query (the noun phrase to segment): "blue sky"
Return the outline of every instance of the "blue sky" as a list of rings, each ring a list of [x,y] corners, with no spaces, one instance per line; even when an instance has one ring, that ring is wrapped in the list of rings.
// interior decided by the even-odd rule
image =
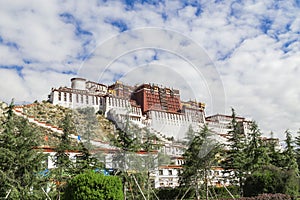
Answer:
[[[295,132],[300,128],[300,88],[300,43],[299,39],[300,29],[300,0],[272,1],[232,1],[228,0],[202,1],[152,1],[148,0],[106,1],[42,1],[8,1],[0,0],[0,81],[0,99],[7,102],[14,98],[19,102],[29,102],[46,99],[51,87],[70,86],[70,78],[82,73],[94,80],[109,84],[119,78],[127,83],[138,84],[144,82],[154,82],[183,90],[181,94],[183,99],[196,99],[207,103],[207,114],[224,113],[230,114],[230,107],[234,107],[239,114],[256,120],[263,131],[267,134],[272,130],[282,138],[285,128]],[[160,31],[142,31],[148,28],[153,28]]]

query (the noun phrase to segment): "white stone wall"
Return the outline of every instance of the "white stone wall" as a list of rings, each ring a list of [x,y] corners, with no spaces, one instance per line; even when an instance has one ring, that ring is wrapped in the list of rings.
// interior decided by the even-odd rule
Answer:
[[[101,100],[103,97],[91,95],[83,93],[74,93],[56,90],[53,90],[50,95],[50,102],[55,105],[59,105],[65,107],[73,109],[84,107],[93,107],[97,112],[99,109]]]
[[[177,113],[170,113],[159,111],[149,111],[148,113],[148,117],[149,117],[151,122],[150,126],[154,129],[162,133],[168,137],[172,137],[176,140],[181,140],[185,138],[187,132],[190,125],[191,125],[194,131],[198,130],[201,124],[202,123],[192,120],[191,116]]]

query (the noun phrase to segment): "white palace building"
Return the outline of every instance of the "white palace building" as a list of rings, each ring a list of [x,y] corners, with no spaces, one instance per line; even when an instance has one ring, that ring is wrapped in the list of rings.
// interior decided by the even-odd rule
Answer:
[[[83,78],[71,78],[71,87],[66,87],[52,88],[51,92],[49,96],[49,101],[53,104],[73,109],[85,107],[93,107],[95,111],[104,114],[104,116],[115,123],[117,127],[122,129],[125,125],[127,120],[141,128],[148,127],[149,131],[157,136],[164,144],[160,151],[165,154],[170,156],[175,164],[171,166],[161,166],[157,171],[155,177],[155,187],[174,187],[178,186],[178,182],[177,171],[180,170],[183,162],[182,155],[186,147],[180,143],[174,142],[179,140],[182,141],[186,136],[187,131],[191,128],[196,132],[205,124],[215,132],[215,139],[225,144],[229,124],[231,120],[231,116],[217,114],[209,117],[205,117],[205,104],[194,101],[189,101],[185,102],[180,99],[180,94],[179,90],[160,86],[153,84],[144,84],[137,86],[128,86],[118,81],[113,84],[108,86],[103,84],[90,81]],[[249,132],[249,121],[242,117],[236,118],[243,126],[245,133]]]

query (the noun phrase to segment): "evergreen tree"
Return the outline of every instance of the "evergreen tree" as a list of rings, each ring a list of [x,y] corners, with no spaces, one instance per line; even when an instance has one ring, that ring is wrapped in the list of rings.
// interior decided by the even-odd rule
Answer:
[[[136,159],[135,152],[136,152],[141,149],[141,142],[140,138],[136,137],[139,135],[140,130],[135,126],[130,123],[129,119],[129,115],[127,115],[126,121],[123,129],[118,128],[115,137],[111,138],[113,145],[119,148],[121,152],[118,152],[114,155],[113,160],[115,167],[121,170],[120,176],[121,176],[123,180],[123,184],[124,198],[127,199],[131,197],[129,195],[128,197],[126,192],[129,185],[132,180],[132,179],[128,173],[131,164],[135,165],[137,161]]]
[[[269,153],[270,163],[271,164],[277,167],[282,168],[284,167],[284,158],[282,153],[277,149],[276,148],[278,145],[276,139],[274,138],[274,134],[275,133],[271,132],[271,138],[270,136],[271,141],[267,144],[268,146]]]
[[[298,167],[297,165],[295,153],[293,145],[292,136],[289,130],[287,130],[285,131],[286,137],[285,141],[286,145],[285,149],[283,153],[285,156],[284,162],[286,164],[284,165],[287,170],[292,170],[296,172],[298,172]]]
[[[45,157],[43,153],[38,151],[36,147],[38,146],[38,139],[41,138],[41,134],[32,127],[26,119],[14,115],[13,110],[13,101],[8,108],[5,121],[0,128],[1,129],[0,136],[0,197],[5,197],[8,195],[7,199],[34,199],[41,198],[41,189],[39,185],[42,180],[42,176],[40,174]],[[35,192],[40,189],[39,193]]]
[[[215,141],[210,138],[211,132],[206,125],[199,131],[201,132],[196,132],[194,137],[190,143],[189,147],[185,152],[183,156],[185,160],[183,167],[183,171],[180,178],[181,185],[189,186],[193,186],[195,188],[196,194],[197,199],[200,199],[199,188],[199,184],[201,180],[204,181],[206,190],[208,192],[207,188],[208,184],[208,172],[213,164],[215,163],[216,159],[216,155],[220,147],[215,143]]]
[[[230,124],[230,130],[228,133],[228,150],[226,151],[224,160],[222,162],[222,166],[226,172],[231,174],[229,178],[230,178],[232,183],[235,184],[239,184],[240,188],[241,196],[242,194],[242,187],[245,174],[246,162],[246,153],[245,149],[246,145],[246,138],[242,129],[241,124],[237,122],[235,111],[232,107],[232,120]]]
[[[299,177],[299,172],[297,162],[294,148],[293,143],[292,136],[289,130],[286,130],[285,133],[286,133],[286,137],[285,141],[286,145],[285,149],[283,153],[284,157],[284,167],[287,172],[286,175],[286,181],[287,189],[285,192],[286,194],[290,194],[291,196],[296,197],[298,196],[299,188],[299,180],[298,175]]]
[[[261,167],[265,165],[268,165],[270,161],[267,145],[263,142],[261,137],[261,133],[255,121],[254,120],[251,124],[250,133],[249,135],[250,139],[249,143],[247,146],[247,162],[246,167],[247,171],[252,171]]]
[[[55,164],[56,168],[52,171],[52,176],[56,183],[56,189],[58,198],[60,198],[61,194],[68,179],[71,178],[75,171],[74,164],[71,160],[70,157],[70,151],[75,149],[72,147],[71,142],[70,136],[75,134],[76,133],[74,125],[72,122],[71,114],[66,114],[62,122],[62,127],[63,133],[60,138],[58,145],[55,149],[56,154],[55,155]]]

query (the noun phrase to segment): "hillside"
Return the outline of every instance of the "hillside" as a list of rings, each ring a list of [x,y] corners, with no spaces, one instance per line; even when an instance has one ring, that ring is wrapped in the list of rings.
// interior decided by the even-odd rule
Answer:
[[[67,114],[71,114],[72,119],[75,123],[75,128],[76,134],[74,135],[79,135],[84,138],[87,131],[88,133],[89,131],[90,139],[106,142],[108,141],[109,135],[113,134],[114,126],[111,122],[106,119],[103,115],[96,114],[89,109],[81,109],[73,111],[73,110],[59,106],[51,104],[45,101],[40,103],[36,102],[28,105],[15,106],[14,110],[16,114],[20,117],[29,119],[30,126],[32,126],[41,133],[41,137],[39,138],[41,145],[50,146],[55,146],[57,143],[62,132],[62,128],[61,130],[63,120]],[[0,102],[0,121],[2,125],[5,119],[5,112],[8,105],[4,102]],[[73,142],[77,143],[76,142],[75,138]]]
[[[112,123],[106,119],[103,115],[96,114],[88,108],[75,110],[71,110],[71,109],[56,105],[44,101],[40,103],[37,102],[27,105],[22,106],[23,113],[30,117],[32,117],[38,121],[56,127],[61,128],[63,120],[67,114],[71,115],[74,123],[75,123],[76,134],[84,137],[86,130],[87,132],[87,127],[90,127],[91,139],[99,140],[104,141],[108,141],[109,134],[113,134],[114,127]]]

